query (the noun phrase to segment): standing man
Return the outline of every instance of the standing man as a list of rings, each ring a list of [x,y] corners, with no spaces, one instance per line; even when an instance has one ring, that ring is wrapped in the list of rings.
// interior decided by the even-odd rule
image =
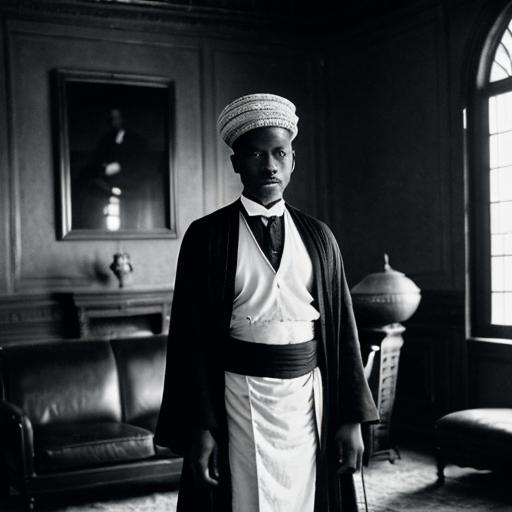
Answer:
[[[352,472],[360,469],[363,450],[360,423],[379,419],[364,375],[356,328],[339,248],[328,226],[285,203],[282,196],[295,168],[295,155],[291,144],[298,131],[294,105],[286,99],[272,94],[255,94],[241,97],[225,107],[217,121],[221,137],[234,150],[230,160],[243,185],[243,194],[236,202],[194,222],[184,236],[178,264],[171,319],[164,395],[155,441],[185,456],[178,501],[178,512],[351,512],[356,510]]]

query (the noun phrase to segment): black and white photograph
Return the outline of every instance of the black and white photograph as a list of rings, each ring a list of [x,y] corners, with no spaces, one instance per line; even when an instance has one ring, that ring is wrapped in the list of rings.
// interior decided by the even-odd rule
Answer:
[[[61,0],[0,0],[0,512],[512,512],[512,438],[512,0]]]

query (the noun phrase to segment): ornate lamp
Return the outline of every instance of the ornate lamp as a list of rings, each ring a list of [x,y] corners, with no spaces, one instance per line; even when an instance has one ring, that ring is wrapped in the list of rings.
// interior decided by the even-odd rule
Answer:
[[[384,253],[384,271],[370,274],[351,289],[354,309],[359,328],[363,354],[367,355],[366,375],[381,417],[381,424],[369,426],[365,434],[366,440],[365,464],[368,464],[370,457],[382,454],[387,456],[392,463],[399,456],[398,450],[390,442],[390,422],[394,403],[400,352],[403,342],[402,335],[406,328],[400,323],[410,318],[417,309],[421,299],[421,292],[414,282],[403,274],[391,268],[388,255]]]

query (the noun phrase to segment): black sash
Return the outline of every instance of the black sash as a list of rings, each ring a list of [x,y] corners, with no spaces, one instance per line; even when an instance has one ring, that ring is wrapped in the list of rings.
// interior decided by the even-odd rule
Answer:
[[[243,375],[262,377],[269,377],[286,379],[298,377],[307,374],[317,366],[317,341],[313,340],[301,343],[281,345],[255,343],[229,338],[225,345],[224,370]]]

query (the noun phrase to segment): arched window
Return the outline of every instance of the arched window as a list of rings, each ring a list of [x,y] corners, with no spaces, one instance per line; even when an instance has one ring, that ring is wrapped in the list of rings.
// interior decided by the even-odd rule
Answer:
[[[470,246],[472,335],[486,337],[512,338],[512,4],[500,17],[488,35],[486,43],[480,57],[476,87],[468,118],[471,126],[468,125],[471,188],[469,197],[470,225]]]

